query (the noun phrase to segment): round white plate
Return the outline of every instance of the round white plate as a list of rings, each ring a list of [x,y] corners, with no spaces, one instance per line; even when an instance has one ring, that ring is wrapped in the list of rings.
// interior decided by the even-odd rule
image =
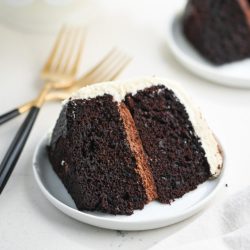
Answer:
[[[167,41],[170,48],[172,52],[178,61],[189,70],[195,74],[212,81],[220,84],[229,86],[233,87],[250,88],[250,59],[246,59],[241,61],[227,64],[220,66],[213,65],[200,55],[190,43],[186,39],[182,31],[182,26],[181,19],[183,12],[179,12],[169,18],[167,34]]]
[[[203,184],[199,185],[197,189],[186,194],[182,198],[178,199],[170,205],[167,205],[154,201],[145,206],[143,210],[136,210],[133,215],[129,216],[123,215],[111,215],[98,212],[82,212],[76,209],[74,202],[66,190],[62,183],[53,170],[48,158],[47,151],[48,138],[46,135],[36,148],[33,160],[33,169],[36,180],[41,190],[47,199],[57,208],[69,216],[74,218],[79,221],[103,228],[121,230],[144,230],[158,228],[179,222],[193,215],[202,209],[215,195],[222,183],[223,172],[217,179],[207,181]]]

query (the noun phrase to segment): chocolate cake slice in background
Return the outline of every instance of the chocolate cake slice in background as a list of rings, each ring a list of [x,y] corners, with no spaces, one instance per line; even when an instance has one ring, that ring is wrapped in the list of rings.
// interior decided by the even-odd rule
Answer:
[[[218,65],[244,59],[250,57],[250,0],[189,0],[184,12],[183,21],[183,30],[186,37],[197,50],[206,58],[211,62]]]
[[[70,99],[65,101],[51,138],[49,149],[49,157],[55,171],[64,184],[79,210],[100,211],[113,214],[130,214],[136,209],[142,209],[144,205],[153,200],[158,200],[164,203],[169,203],[173,200],[196,188],[199,184],[211,178],[218,176],[222,168],[223,160],[220,147],[199,111],[183,93],[178,86],[160,78],[149,77],[126,81],[101,83],[86,87],[73,95]]]

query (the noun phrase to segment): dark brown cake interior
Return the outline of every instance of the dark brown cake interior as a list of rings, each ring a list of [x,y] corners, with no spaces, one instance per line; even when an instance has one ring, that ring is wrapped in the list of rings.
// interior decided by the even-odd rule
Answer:
[[[163,86],[155,86],[138,92],[133,97],[131,94],[126,96],[125,102],[131,113],[139,133],[145,152],[148,156],[148,160],[154,179],[157,190],[159,202],[169,203],[176,198],[183,196],[187,192],[194,189],[201,183],[208,179],[210,175],[209,166],[200,142],[195,133],[191,123],[183,105],[179,101],[172,91],[167,89]]]
[[[108,95],[87,100],[73,100],[68,102],[58,120],[52,136],[51,146],[49,150],[51,161],[56,173],[58,174],[74,200],[76,205],[79,210],[96,210],[113,214],[130,214],[136,209],[142,209],[147,202],[146,194],[140,176],[135,172],[136,165],[136,161],[131,151],[125,132],[118,108],[117,103],[112,100],[112,96]]]
[[[188,39],[201,54],[210,61],[215,64],[221,64],[244,59],[245,58],[250,57],[250,23],[242,8],[237,0],[189,0],[188,4],[184,13],[183,22],[183,29],[185,34]]]

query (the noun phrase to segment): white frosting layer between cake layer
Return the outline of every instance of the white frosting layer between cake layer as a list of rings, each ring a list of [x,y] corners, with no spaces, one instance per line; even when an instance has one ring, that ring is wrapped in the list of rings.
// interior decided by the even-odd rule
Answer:
[[[176,84],[170,83],[165,79],[154,77],[145,77],[136,79],[124,81],[118,81],[98,83],[93,85],[87,86],[74,93],[71,97],[71,100],[76,99],[87,99],[94,98],[97,96],[101,96],[105,94],[109,94],[113,96],[114,100],[118,102],[122,101],[128,93],[136,94],[139,90],[156,85],[164,85],[169,89],[173,90],[175,94],[183,105],[184,105],[189,116],[191,122],[197,135],[200,139],[203,147],[205,151],[208,162],[210,166],[210,170],[212,177],[216,177],[220,174],[223,164],[223,157],[220,145],[219,144],[207,124],[200,111],[193,103],[190,98],[186,96],[181,88]],[[64,101],[64,105],[70,100],[68,99]]]

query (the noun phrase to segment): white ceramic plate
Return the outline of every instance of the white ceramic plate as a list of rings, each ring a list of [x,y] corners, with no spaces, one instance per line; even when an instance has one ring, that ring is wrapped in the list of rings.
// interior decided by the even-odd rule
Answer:
[[[179,12],[178,14],[174,15],[169,18],[167,36],[167,41],[170,48],[172,52],[178,61],[189,70],[195,74],[212,81],[220,84],[229,86],[233,87],[250,88],[250,59],[246,59],[241,61],[227,64],[220,66],[215,66],[210,63],[197,52],[194,48],[186,39],[183,34],[182,29],[181,17],[183,12]]]
[[[56,207],[67,215],[85,223],[104,228],[120,230],[144,230],[158,228],[179,222],[195,214],[208,204],[208,203],[215,195],[222,183],[223,172],[217,179],[207,181],[199,186],[196,190],[190,192],[174,202],[170,205],[165,205],[155,201],[150,203],[143,208],[145,209],[135,211],[133,215],[129,216],[117,216],[96,212],[82,212],[76,209],[74,202],[53,170],[48,158],[46,146],[49,138],[45,136],[36,148],[33,160],[33,169],[36,180],[41,190],[47,199]]]

